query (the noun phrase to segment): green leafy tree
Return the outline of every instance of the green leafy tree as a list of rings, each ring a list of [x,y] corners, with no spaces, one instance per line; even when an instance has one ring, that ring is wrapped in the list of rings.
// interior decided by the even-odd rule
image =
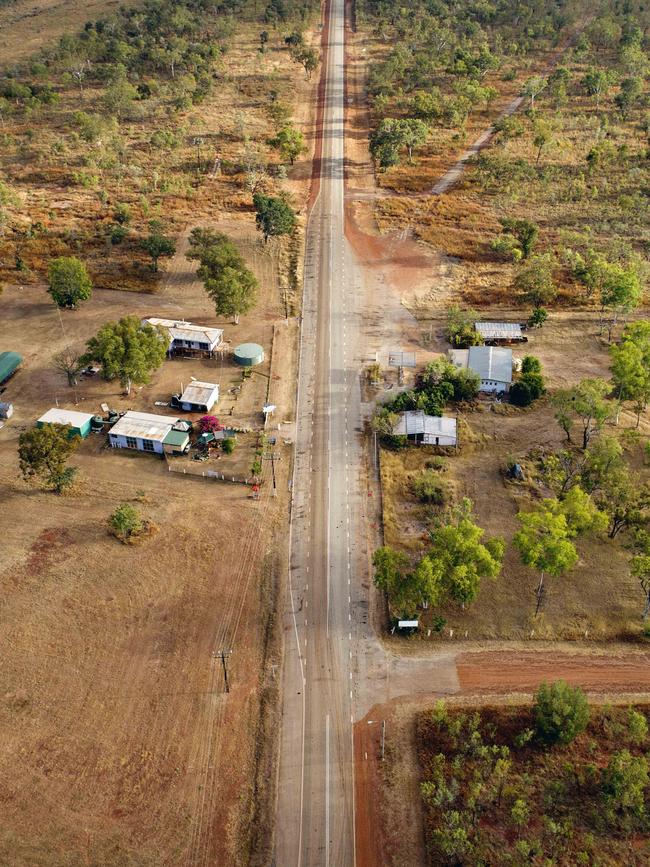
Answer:
[[[582,449],[587,448],[594,433],[601,428],[604,423],[611,415],[611,404],[606,398],[610,390],[608,383],[601,379],[584,379],[578,385],[568,389],[559,390],[553,397],[553,403],[556,408],[556,420],[567,436],[567,441],[571,443],[571,432],[575,423],[579,423],[582,428]]]
[[[522,526],[513,539],[513,543],[519,552],[523,563],[539,572],[539,581],[535,592],[536,600],[535,617],[539,612],[545,592],[544,580],[546,573],[558,578],[578,563],[578,556],[575,546],[571,541],[566,516],[556,507],[557,501],[546,500],[534,511],[527,513],[520,512],[517,517]]]
[[[218,315],[232,316],[237,323],[241,315],[249,311],[256,303],[258,283],[253,273],[247,268],[243,258],[233,243],[223,234],[210,229],[195,228],[191,233],[188,258],[198,260],[200,264],[197,273],[202,280],[207,293],[213,301]]]
[[[291,125],[285,125],[269,143],[279,151],[282,159],[289,162],[292,166],[296,159],[305,149],[305,145],[304,138],[301,132]]]
[[[626,121],[631,111],[640,99],[643,93],[644,87],[642,78],[636,76],[624,79],[621,83],[619,93],[614,97],[614,101],[622,116]]]
[[[603,96],[606,95],[613,82],[611,72],[601,68],[592,68],[587,71],[582,80],[582,84],[588,94],[595,98],[597,110],[600,110],[600,101]]]
[[[452,599],[464,607],[474,601],[478,592],[482,578],[495,578],[500,574],[505,546],[503,540],[497,538],[482,542],[485,531],[474,523],[471,500],[465,498],[460,506],[452,510],[447,521],[436,526],[430,533],[431,543],[430,548],[425,558],[430,564],[438,586]]]
[[[87,342],[87,351],[83,358],[85,364],[92,361],[101,364],[103,377],[107,380],[118,379],[128,395],[133,384],[145,384],[150,381],[151,373],[162,365],[166,355],[168,343],[166,336],[162,331],[148,324],[143,324],[136,316],[126,316],[116,322],[109,322],[102,326],[98,333]]]
[[[539,233],[539,227],[534,223],[526,219],[502,218],[500,221],[503,229],[503,233],[515,238],[519,245],[523,259],[529,259],[537,241]]]
[[[123,503],[109,516],[109,527],[114,534],[123,541],[127,542],[142,533],[144,529],[144,525],[142,517],[136,507],[129,503]]]
[[[554,281],[554,263],[551,254],[533,255],[519,267],[515,279],[514,284],[520,295],[522,301],[530,304],[536,309],[548,304],[554,300],[557,294],[557,290]]]
[[[650,399],[650,321],[641,320],[637,322],[628,324],[624,330],[620,343],[610,347],[611,367],[614,384],[620,400],[633,402],[637,417],[637,425],[638,429],[641,414],[646,410]]]
[[[535,694],[534,709],[537,735],[543,740],[548,743],[568,744],[584,731],[589,721],[589,709],[586,697],[579,687],[571,687],[565,681],[561,680],[550,684],[542,683]]]
[[[447,311],[447,337],[452,346],[462,348],[466,348],[470,346],[480,345],[484,342],[482,338],[475,328],[475,323],[479,318],[478,313],[474,310],[470,309],[466,310],[461,308],[457,305],[451,305]]]
[[[33,428],[20,434],[18,450],[20,471],[25,479],[35,476],[41,477],[47,487],[59,493],[71,485],[76,474],[76,468],[66,467],[67,460],[81,442],[80,437],[70,437],[71,426],[44,424],[43,426]]]
[[[611,342],[612,331],[616,324],[619,315],[628,313],[637,307],[642,297],[642,286],[638,275],[634,269],[624,267],[616,263],[603,263],[602,268],[600,297],[602,318],[609,313],[608,326],[608,338]]]
[[[420,562],[414,570],[405,554],[384,546],[376,551],[373,558],[375,573],[374,580],[376,586],[386,594],[391,611],[397,616],[412,617],[422,604],[435,604],[440,596],[440,589],[437,583],[437,578],[429,563]]]
[[[74,257],[58,257],[51,261],[49,268],[49,287],[48,291],[51,295],[57,306],[67,308],[75,308],[79,302],[89,299],[92,294],[92,283],[84,263]]]
[[[151,257],[152,263],[152,271],[158,272],[158,263],[160,258],[173,256],[176,251],[176,246],[173,240],[163,234],[157,221],[152,221],[150,225],[151,230],[149,235],[141,241],[141,248]]]
[[[535,99],[545,90],[548,85],[548,79],[539,76],[535,76],[528,79],[525,83],[521,92],[522,96],[527,97],[530,101],[530,108],[531,112],[535,110]]]
[[[641,817],[645,812],[645,794],[649,784],[648,762],[645,756],[633,756],[628,750],[624,749],[613,754],[602,775],[602,787],[606,802],[613,810],[622,814],[631,814]]]
[[[262,231],[266,243],[270,237],[277,237],[293,233],[296,225],[296,216],[294,211],[284,199],[268,196],[257,192],[253,197],[253,202],[256,212],[256,222],[258,229]]]
[[[533,129],[533,145],[537,148],[536,161],[536,165],[539,164],[543,150],[548,144],[552,142],[554,127],[548,120],[538,118],[534,120]]]
[[[413,149],[423,144],[428,136],[428,126],[421,120],[416,118],[406,119],[383,118],[370,137],[370,151],[374,160],[380,168],[385,169],[398,164],[400,151],[407,149],[409,161],[411,161]]]
[[[120,121],[128,114],[138,96],[137,88],[132,85],[124,76],[120,75],[111,82],[105,91],[102,100],[104,109],[107,114],[115,116]]]

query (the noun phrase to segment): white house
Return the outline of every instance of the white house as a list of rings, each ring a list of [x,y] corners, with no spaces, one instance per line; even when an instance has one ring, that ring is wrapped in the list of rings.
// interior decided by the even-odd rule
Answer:
[[[398,421],[393,429],[394,435],[406,436],[408,440],[420,444],[424,444],[444,446],[457,446],[457,423],[456,418],[431,416],[426,414],[422,411],[407,411],[401,413]]]
[[[219,385],[212,383],[192,381],[184,390],[181,396],[172,399],[172,405],[189,412],[209,412],[219,398]]]
[[[159,454],[165,452],[169,454],[184,453],[189,446],[190,441],[186,423],[174,416],[164,416],[131,411],[127,411],[109,431],[109,442],[112,448],[125,448]]]
[[[158,318],[143,319],[143,323],[159,327],[167,331],[169,337],[168,354],[171,356],[175,354],[192,354],[210,356],[223,347],[223,330],[202,325],[198,325],[181,320],[173,320]]]
[[[450,360],[459,368],[470,369],[480,376],[480,391],[486,393],[501,394],[509,392],[512,381],[513,360],[511,348],[487,346],[474,346],[467,349],[453,349],[449,351]]]

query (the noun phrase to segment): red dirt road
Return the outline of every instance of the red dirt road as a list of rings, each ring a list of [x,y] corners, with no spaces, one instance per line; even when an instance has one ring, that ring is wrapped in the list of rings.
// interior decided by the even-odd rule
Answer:
[[[531,695],[541,682],[562,679],[582,688],[595,700],[631,700],[635,697],[646,700],[650,694],[650,653],[630,649],[628,653],[599,653],[596,648],[593,652],[557,653],[550,651],[494,651],[462,653],[457,657],[456,664],[459,685],[458,700],[476,705],[489,703],[495,696]],[[395,840],[386,821],[387,805],[385,801],[387,789],[381,759],[381,720],[388,720],[387,750],[403,750],[412,748],[403,739],[397,744],[392,743],[391,734],[394,715],[399,706],[407,702],[418,707],[433,703],[437,696],[434,691],[430,696],[414,701],[403,699],[374,707],[366,717],[355,725],[354,739],[355,759],[356,839],[357,867],[386,867],[393,864],[423,864],[423,845],[419,828],[411,827],[405,836],[413,838],[404,852],[405,839]],[[417,780],[413,779],[406,797],[413,800],[410,811],[420,813],[417,798]]]

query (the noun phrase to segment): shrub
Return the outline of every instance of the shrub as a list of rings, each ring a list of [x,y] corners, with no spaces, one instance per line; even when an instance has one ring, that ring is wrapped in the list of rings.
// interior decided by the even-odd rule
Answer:
[[[222,442],[222,449],[225,454],[232,454],[234,451],[236,443],[235,444],[235,439],[231,437],[226,437]]]
[[[646,741],[648,733],[648,724],[645,715],[634,710],[630,709],[628,720],[628,739],[635,744],[642,744]]]
[[[513,405],[523,407],[529,406],[534,400],[529,384],[524,380],[520,380],[512,384],[509,394],[510,401]]]
[[[536,693],[534,706],[537,736],[549,743],[558,743],[565,744],[569,743],[586,728],[589,718],[589,710],[586,698],[581,689],[571,687],[565,681],[561,680],[551,684],[542,683]]]
[[[529,327],[541,327],[548,318],[548,312],[542,307],[536,307],[533,311],[528,321]]]
[[[123,503],[112,513],[109,519],[109,527],[112,533],[123,542],[127,543],[135,537],[141,535],[144,529],[144,524],[141,516],[138,510],[132,505],[128,503]]]
[[[112,245],[117,245],[121,243],[128,235],[128,229],[123,225],[119,224],[115,224],[110,227],[110,232],[109,237]]]
[[[445,484],[434,470],[429,469],[423,471],[421,475],[412,480],[412,490],[415,495],[421,502],[431,504],[440,505],[444,505],[447,495],[447,490]]]

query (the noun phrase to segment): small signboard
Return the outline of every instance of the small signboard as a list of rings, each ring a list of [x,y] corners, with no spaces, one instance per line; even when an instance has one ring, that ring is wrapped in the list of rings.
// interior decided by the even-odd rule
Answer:
[[[398,629],[417,629],[419,626],[419,620],[398,620]]]

